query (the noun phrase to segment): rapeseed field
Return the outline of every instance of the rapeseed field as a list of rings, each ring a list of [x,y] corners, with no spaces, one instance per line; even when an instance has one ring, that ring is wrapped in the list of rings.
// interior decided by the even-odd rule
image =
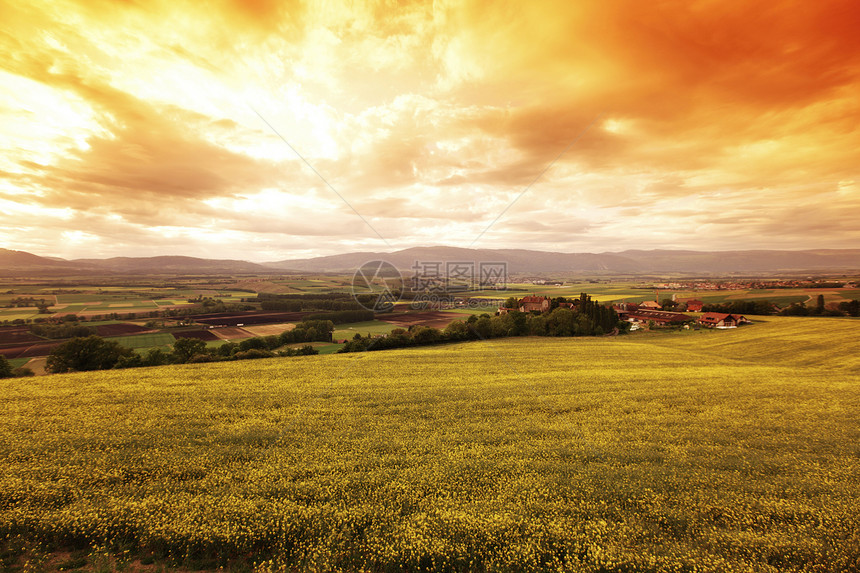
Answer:
[[[644,333],[618,337],[565,339],[517,338],[382,352],[150,368],[4,380],[0,389],[0,565],[9,570],[57,570],[54,554],[81,555],[64,566],[95,570],[172,568],[277,571],[860,571],[860,388],[854,319],[769,319],[731,332]]]

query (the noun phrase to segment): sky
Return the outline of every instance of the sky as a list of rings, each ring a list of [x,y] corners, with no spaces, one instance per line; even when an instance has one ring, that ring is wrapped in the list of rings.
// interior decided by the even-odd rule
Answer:
[[[171,254],[269,261],[360,251],[388,251],[428,245],[591,252],[649,249],[710,250],[856,248],[860,237],[860,3],[853,0],[743,2],[642,0],[365,2],[354,1],[186,0],[4,0],[0,5],[0,247],[69,259]]]

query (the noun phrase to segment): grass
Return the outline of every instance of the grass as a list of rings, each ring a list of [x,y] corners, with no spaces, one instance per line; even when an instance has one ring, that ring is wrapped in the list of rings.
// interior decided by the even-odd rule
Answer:
[[[333,335],[333,339],[352,339],[356,333],[360,333],[363,337],[369,334],[385,334],[389,333],[394,329],[399,327],[389,323],[377,320],[368,321],[336,325]]]
[[[321,570],[852,571],[860,567],[860,431],[860,361],[854,343],[860,320],[771,318],[733,331],[694,331],[585,339],[510,339],[353,355],[317,356],[64,375],[5,381],[0,389],[0,536],[14,532],[29,540],[136,548],[140,555],[164,563],[192,559],[206,569],[245,556],[262,570]]]
[[[11,321],[19,319],[23,320],[36,318],[36,317],[40,316],[36,310],[26,310],[18,308],[16,309],[8,309],[0,310],[0,321],[5,320]]]
[[[7,359],[10,364],[13,368],[17,368],[23,366],[32,359],[28,357],[23,358],[15,358]]]
[[[172,345],[176,340],[172,334],[168,333],[149,333],[126,336],[109,337],[107,340],[116,342],[128,348],[134,349],[138,349],[154,347],[160,347]]]
[[[336,353],[344,344],[327,344],[327,345],[316,347],[320,355],[324,355]]]

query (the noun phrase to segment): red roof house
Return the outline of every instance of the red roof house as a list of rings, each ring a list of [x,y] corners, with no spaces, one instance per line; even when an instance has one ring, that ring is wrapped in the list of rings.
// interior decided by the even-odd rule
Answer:
[[[741,315],[729,314],[723,313],[709,312],[701,316],[698,321],[701,325],[713,328],[734,328],[741,324],[749,323],[750,321]]]
[[[636,323],[645,323],[652,321],[657,325],[662,326],[676,324],[682,324],[693,320],[693,317],[686,314],[666,311],[659,311],[641,308],[628,313],[624,312],[621,316],[623,320]]]
[[[519,303],[521,312],[529,312],[533,311],[544,312],[548,311],[550,307],[550,299],[546,297],[534,296],[527,296],[520,299]]]
[[[686,310],[690,312],[701,312],[704,303],[700,300],[695,299],[691,299],[686,301]]]

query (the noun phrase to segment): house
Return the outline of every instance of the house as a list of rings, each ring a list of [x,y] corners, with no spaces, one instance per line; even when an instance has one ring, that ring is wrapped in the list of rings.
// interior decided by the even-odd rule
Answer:
[[[519,300],[519,310],[522,312],[529,312],[533,311],[542,312],[547,312],[550,308],[550,299],[546,297],[533,296],[526,296]]]
[[[686,310],[689,312],[700,312],[703,307],[703,301],[696,299],[691,299],[686,301]]]
[[[662,308],[659,302],[653,301],[645,301],[639,304],[639,308],[643,309],[654,310],[658,310]]]
[[[750,323],[750,321],[741,315],[730,314],[722,313],[711,312],[703,314],[699,319],[698,322],[704,326],[712,328],[734,328],[742,324]]]
[[[635,324],[640,323],[647,323],[652,320],[657,326],[663,326],[677,324],[682,324],[694,320],[694,318],[686,314],[673,312],[652,310],[639,308],[640,309],[628,312],[622,319]]]

